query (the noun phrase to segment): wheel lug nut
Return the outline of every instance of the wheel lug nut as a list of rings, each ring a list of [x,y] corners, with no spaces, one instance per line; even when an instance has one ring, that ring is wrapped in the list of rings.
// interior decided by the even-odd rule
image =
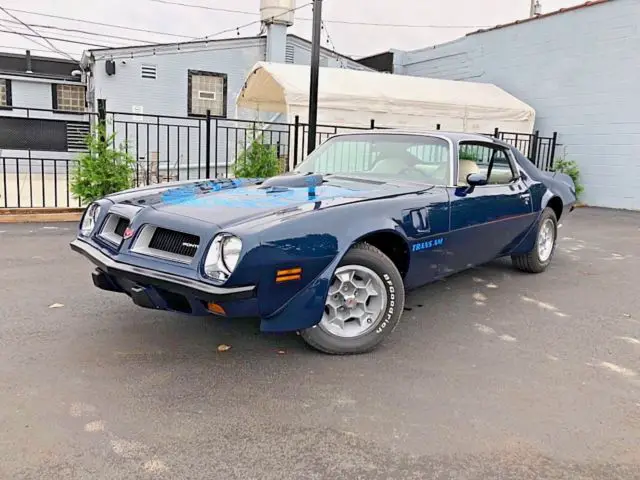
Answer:
[[[367,318],[367,320],[366,320],[368,324],[370,324],[374,321],[373,320],[372,318]]]

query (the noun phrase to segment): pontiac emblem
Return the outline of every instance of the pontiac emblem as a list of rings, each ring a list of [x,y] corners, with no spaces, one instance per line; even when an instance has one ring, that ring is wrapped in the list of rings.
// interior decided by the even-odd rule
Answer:
[[[124,239],[128,239],[132,238],[135,232],[134,231],[134,230],[128,227],[127,227],[124,232],[123,237]]]

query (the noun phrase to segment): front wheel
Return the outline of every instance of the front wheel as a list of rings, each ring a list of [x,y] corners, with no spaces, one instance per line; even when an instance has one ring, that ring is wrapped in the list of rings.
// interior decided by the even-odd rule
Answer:
[[[404,308],[405,294],[402,278],[395,264],[378,249],[366,243],[361,243],[353,247],[344,257],[334,273],[326,301],[323,316],[319,324],[301,332],[302,338],[311,346],[325,353],[334,354],[358,354],[373,350],[392,332],[398,323]]]
[[[531,273],[539,273],[544,271],[551,262],[555,250],[557,237],[557,218],[555,213],[552,208],[547,207],[542,212],[538,224],[538,230],[535,244],[531,251],[526,254],[512,256],[512,262],[515,267],[523,271]]]

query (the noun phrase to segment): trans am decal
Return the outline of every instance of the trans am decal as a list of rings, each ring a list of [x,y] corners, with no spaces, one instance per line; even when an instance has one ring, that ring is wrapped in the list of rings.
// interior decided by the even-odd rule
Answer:
[[[440,246],[444,243],[444,238],[438,238],[423,242],[412,244],[412,251],[414,252],[431,249]]]

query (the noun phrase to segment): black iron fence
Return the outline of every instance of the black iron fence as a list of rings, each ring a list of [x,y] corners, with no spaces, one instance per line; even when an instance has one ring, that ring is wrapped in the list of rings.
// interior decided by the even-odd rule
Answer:
[[[514,146],[535,164],[539,168],[546,171],[552,170],[557,145],[558,133],[555,131],[551,137],[542,137],[537,129],[533,134],[527,134],[507,132],[503,132],[496,129],[492,135],[501,140]]]
[[[78,207],[82,204],[71,192],[70,186],[77,155],[84,150],[84,139],[89,132],[92,124],[103,120],[114,147],[120,146],[135,159],[135,185],[140,186],[170,181],[233,176],[233,168],[236,159],[249,149],[254,140],[274,147],[284,171],[293,168],[306,157],[308,126],[297,119],[292,123],[269,120],[241,119],[223,119],[210,116],[200,117],[186,117],[105,111],[102,107],[98,113],[77,114],[41,109],[14,108],[0,113],[0,208]],[[537,132],[531,135],[496,131],[491,134],[513,145],[542,169],[552,168],[557,136],[543,137]],[[320,144],[333,135],[344,132],[373,130],[379,128],[373,119],[365,126],[318,125],[316,143]]]

